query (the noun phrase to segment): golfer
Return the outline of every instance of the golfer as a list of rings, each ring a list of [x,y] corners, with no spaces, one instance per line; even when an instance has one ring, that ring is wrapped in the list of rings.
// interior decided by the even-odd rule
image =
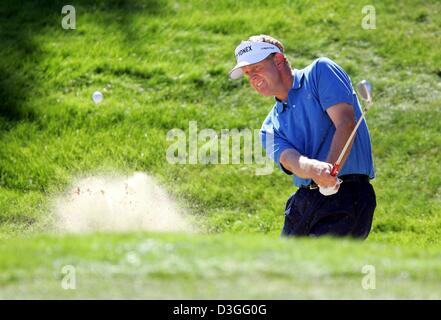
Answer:
[[[267,153],[285,174],[293,175],[293,182],[299,189],[288,199],[285,210],[285,220],[282,232],[282,236],[318,236],[327,235],[366,238],[370,231],[377,198],[369,179],[374,179],[374,172],[370,138],[368,128],[364,119],[358,130],[356,136],[343,158],[338,178],[344,181],[339,185],[337,178],[331,175],[332,164],[336,161],[362,112],[355,92],[349,77],[341,67],[328,58],[319,58],[304,69],[292,69],[284,53],[284,47],[281,42],[268,35],[258,35],[241,42],[235,51],[237,63],[230,73],[232,80],[245,75],[254,89],[262,96],[274,96],[275,104],[264,121],[261,130],[262,145],[266,148]],[[326,196],[318,192],[320,187],[336,188],[336,193]]]

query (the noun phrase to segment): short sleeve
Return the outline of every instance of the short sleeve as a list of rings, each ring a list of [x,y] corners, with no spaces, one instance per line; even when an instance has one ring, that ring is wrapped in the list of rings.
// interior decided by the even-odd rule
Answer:
[[[261,142],[263,147],[266,151],[267,156],[271,158],[278,166],[283,172],[289,175],[292,175],[292,172],[283,167],[283,166],[280,162],[280,157],[283,152],[287,149],[293,149],[294,147],[285,139],[278,134],[274,129],[272,123],[264,123],[260,131]]]
[[[317,90],[321,106],[324,111],[333,105],[344,102],[353,105],[353,88],[349,77],[341,67],[331,60],[327,58],[318,59],[315,67],[317,68],[315,75],[316,77]]]

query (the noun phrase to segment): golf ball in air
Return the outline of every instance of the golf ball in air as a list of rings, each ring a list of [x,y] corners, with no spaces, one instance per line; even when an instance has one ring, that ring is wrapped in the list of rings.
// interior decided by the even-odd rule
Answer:
[[[97,104],[100,103],[103,99],[103,94],[100,92],[99,91],[95,91],[92,96],[93,101]]]

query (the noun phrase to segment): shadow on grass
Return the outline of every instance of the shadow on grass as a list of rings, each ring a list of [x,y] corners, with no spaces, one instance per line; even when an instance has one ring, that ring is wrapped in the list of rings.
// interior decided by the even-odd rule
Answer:
[[[61,12],[63,6],[69,4],[75,7],[78,20],[82,12],[111,13],[102,16],[109,17],[96,23],[105,23],[107,26],[116,24],[118,29],[126,33],[129,39],[131,36],[128,27],[131,16],[140,12],[144,15],[160,15],[168,12],[168,5],[166,0],[112,0],[108,1],[92,0],[78,0],[69,2],[64,0],[39,0],[31,1],[3,0],[0,10],[0,132],[12,128],[15,122],[22,121],[34,121],[37,115],[31,102],[44,76],[44,70],[38,69],[39,63],[44,54],[35,41],[36,36],[47,33],[56,32],[61,29],[61,22],[64,15]],[[111,19],[116,15],[119,19]]]

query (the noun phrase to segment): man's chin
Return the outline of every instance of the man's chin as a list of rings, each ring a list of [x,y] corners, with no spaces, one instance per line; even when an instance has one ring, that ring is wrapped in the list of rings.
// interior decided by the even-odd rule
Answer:
[[[267,90],[255,89],[255,91],[259,94],[263,96],[272,96],[274,95]]]

